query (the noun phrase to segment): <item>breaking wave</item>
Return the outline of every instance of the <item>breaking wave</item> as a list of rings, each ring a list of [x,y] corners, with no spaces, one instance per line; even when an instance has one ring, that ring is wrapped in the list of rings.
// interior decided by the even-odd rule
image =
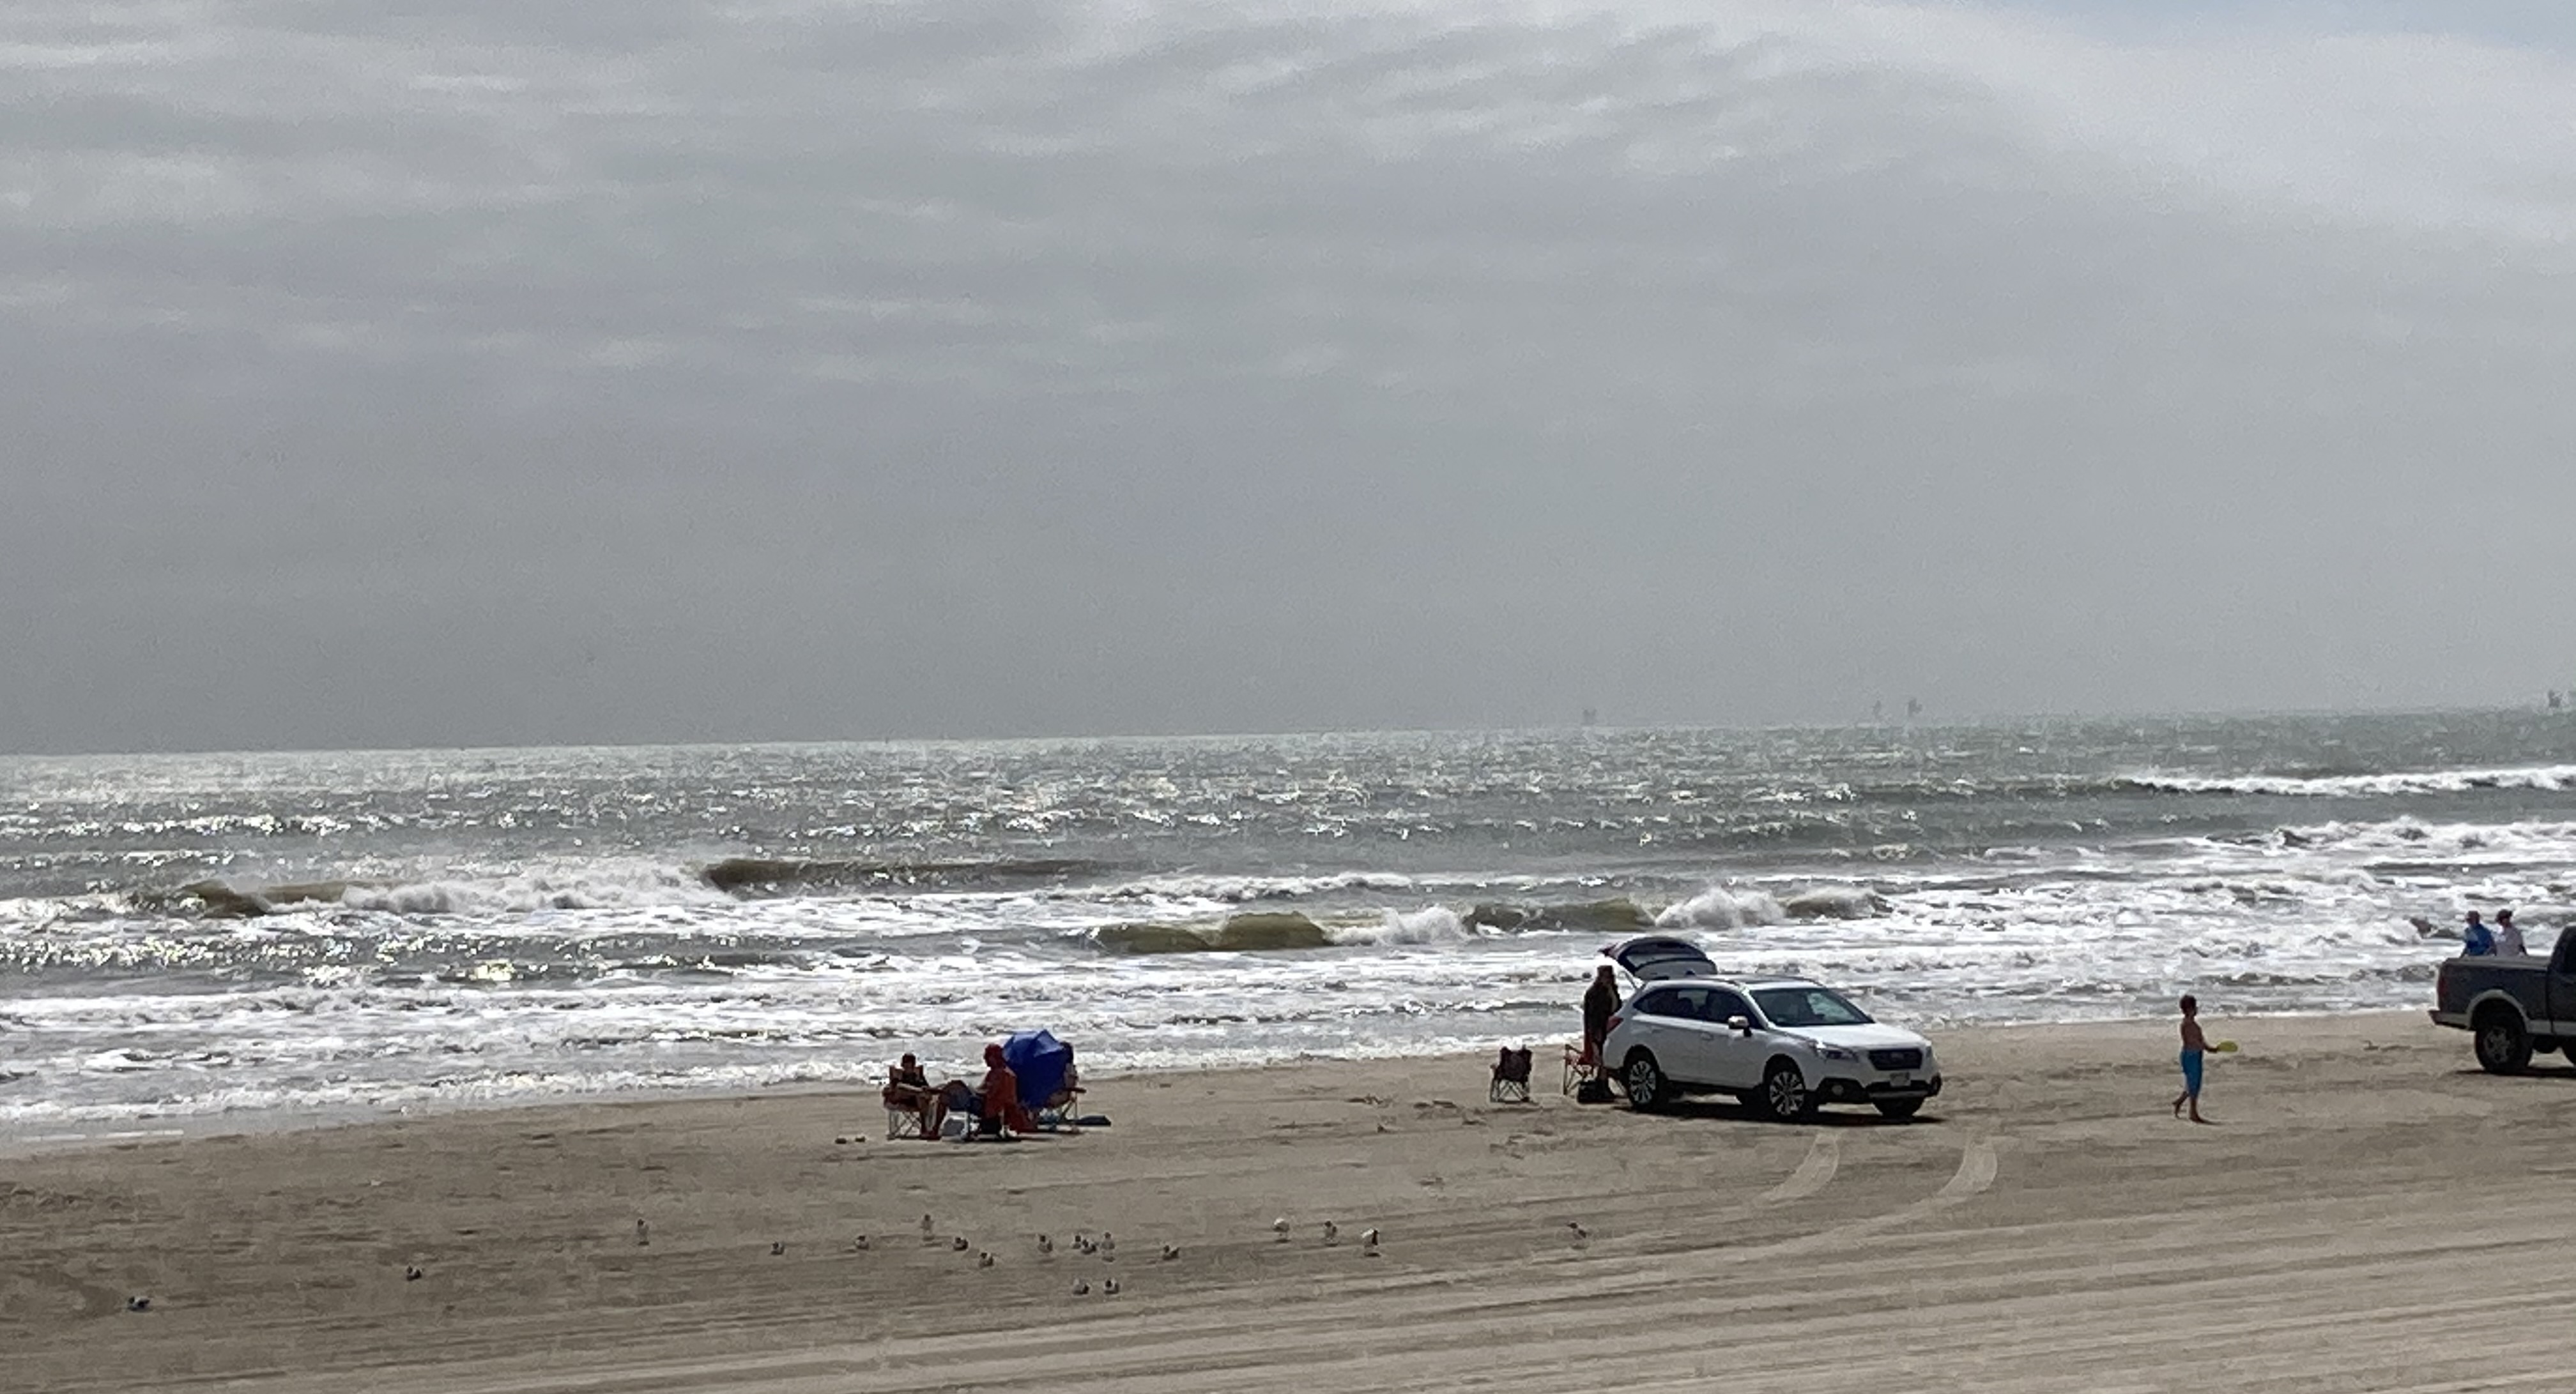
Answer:
[[[1027,858],[977,860],[885,861],[862,859],[794,859],[747,857],[728,858],[709,864],[698,873],[707,885],[726,891],[743,893],[813,887],[845,889],[862,888],[982,887],[1020,883],[1058,882],[1098,874],[1107,869],[1102,863],[1072,858]]]
[[[2153,792],[2193,794],[2239,794],[2296,797],[2377,797],[2498,790],[2561,791],[2576,787],[2576,764],[2523,767],[2318,776],[2260,775],[2230,776],[2197,776],[2148,772],[2127,776],[2118,782],[2125,787]]]
[[[1416,946],[1464,943],[1480,933],[1453,910],[1435,906],[1410,911],[1385,910],[1375,922],[1323,925],[1300,913],[1250,913],[1231,916],[1218,925],[1120,924],[1097,928],[1080,936],[1103,952],[1122,955],[1215,952],[1276,952],[1341,947],[1396,945]]]
[[[1379,924],[1336,927],[1329,931],[1335,943],[1346,945],[1373,944],[1418,945],[1460,943],[1476,937],[1476,931],[1455,912],[1443,907],[1435,906],[1408,912],[1386,911]]]
[[[1863,886],[1827,885],[1803,888],[1779,897],[1765,890],[1739,887],[1714,886],[1668,907],[1653,919],[1654,928],[1673,931],[1724,930],[1783,924],[1795,920],[1857,920],[1885,915],[1893,908],[1884,896]]]
[[[218,919],[254,918],[301,909],[332,906],[413,916],[521,914],[545,910],[615,909],[642,906],[687,906],[729,902],[730,898],[689,872],[670,866],[607,864],[575,870],[540,871],[488,878],[388,879],[336,879],[239,887],[221,880],[201,880],[170,891],[145,891],[131,897],[137,909]]]
[[[1749,926],[1786,923],[1787,915],[1780,902],[1765,892],[1711,887],[1701,893],[1667,907],[1653,920],[1656,928],[1675,931],[1736,929]]]
[[[1328,930],[1298,913],[1257,913],[1234,916],[1212,928],[1156,924],[1124,924],[1105,926],[1089,931],[1085,937],[1097,948],[1112,954],[1162,954],[1208,952],[1255,952],[1325,948],[1335,943]]]
[[[1109,900],[1144,900],[1166,898],[1187,898],[1229,903],[1277,899],[1296,899],[1354,891],[1406,892],[1415,890],[1422,884],[1413,876],[1376,872],[1348,872],[1323,875],[1277,876],[1245,875],[1228,876],[1181,874],[1145,877],[1103,888],[1078,892],[1082,897]]]
[[[1580,902],[1524,904],[1508,902],[1477,903],[1462,919],[1467,927],[1510,932],[1634,933],[1653,927],[1657,918],[1627,896]]]

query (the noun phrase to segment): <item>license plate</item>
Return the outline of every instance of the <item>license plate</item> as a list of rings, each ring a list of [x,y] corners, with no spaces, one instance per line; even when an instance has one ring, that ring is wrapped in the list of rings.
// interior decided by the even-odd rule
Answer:
[[[1912,1081],[1909,1073],[1896,1073],[1890,1077],[1889,1083],[1896,1087],[1909,1087]]]

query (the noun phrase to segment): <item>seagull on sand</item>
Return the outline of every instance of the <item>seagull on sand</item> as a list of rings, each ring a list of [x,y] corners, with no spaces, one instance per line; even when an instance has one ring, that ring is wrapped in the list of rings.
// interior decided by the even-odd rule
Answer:
[[[635,1243],[639,1246],[649,1245],[649,1230],[646,1220],[639,1218],[635,1222],[634,1233]]]
[[[953,1238],[951,1242],[952,1251],[963,1252],[971,1247],[967,1238],[961,1235]]]
[[[405,1281],[418,1281],[425,1277],[425,1271],[416,1265],[408,1265],[405,1270]]]
[[[934,1237],[934,1222],[931,1214],[925,1213],[921,1218],[919,1228],[926,1243]]]
[[[851,1248],[856,1251],[865,1251],[869,1249],[870,1243],[868,1236],[863,1233],[854,1237]]]
[[[1568,1221],[1567,1226],[1573,1237],[1579,1243],[1589,1238],[1589,1232],[1580,1222]]]
[[[1291,1228],[1291,1221],[1284,1216],[1276,1219],[1271,1227],[1280,1242],[1284,1242],[1289,1236]]]
[[[1102,1289],[1105,1295],[1115,1295],[1121,1290],[1117,1279],[1104,1279]]]
[[[1037,1237],[1037,1249],[1042,1257],[1051,1256],[1054,1250],[1054,1244],[1050,1237],[1040,1233]]]
[[[1324,1242],[1328,1244],[1336,1243],[1338,1238],[1338,1227],[1335,1222],[1328,1220],[1323,1223],[1322,1231]]]
[[[978,1268],[990,1268],[996,1265],[995,1256],[988,1251],[981,1251],[978,1255]]]
[[[787,1247],[784,1241],[774,1241],[770,1248],[770,1256],[784,1256]]]
[[[1373,1227],[1364,1231],[1360,1237],[1363,1248],[1373,1250],[1378,1247],[1380,1239],[1380,1231]]]
[[[1175,1260],[1181,1255],[1178,1247],[1170,1244],[1164,1244],[1161,1248],[1161,1260],[1167,1262]]]
[[[1106,1254],[1114,1251],[1115,1247],[1114,1237],[1110,1232],[1104,1231],[1099,1240],[1097,1247],[1100,1252]]]
[[[151,1304],[151,1298],[147,1296],[136,1295],[130,1296],[126,1299],[125,1309],[130,1312],[146,1312],[150,1310]]]
[[[1091,1290],[1091,1286],[1087,1280],[1078,1280],[1073,1286],[1072,1292],[1076,1295],[1088,1295]]]

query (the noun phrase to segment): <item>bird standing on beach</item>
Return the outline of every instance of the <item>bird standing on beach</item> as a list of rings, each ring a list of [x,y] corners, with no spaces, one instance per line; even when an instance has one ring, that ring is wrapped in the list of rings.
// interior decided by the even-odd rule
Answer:
[[[951,1242],[952,1251],[963,1252],[971,1247],[967,1238],[961,1235],[953,1238]]]
[[[1568,1221],[1567,1226],[1577,1244],[1583,1243],[1589,1236],[1589,1232],[1580,1222]]]
[[[854,1237],[851,1248],[856,1251],[867,1251],[870,1246],[869,1237],[863,1233]]]
[[[634,1234],[634,1242],[639,1246],[645,1246],[649,1244],[649,1230],[646,1220],[639,1218],[635,1221]]]
[[[1335,1222],[1328,1220],[1323,1223],[1322,1232],[1324,1241],[1327,1245],[1337,1243],[1338,1235],[1338,1227]]]
[[[1178,1247],[1170,1244],[1164,1244],[1161,1248],[1161,1260],[1167,1262],[1175,1260],[1181,1255]]]
[[[1092,1290],[1088,1280],[1077,1280],[1072,1289],[1075,1295],[1087,1295]]]
[[[920,1231],[924,1241],[928,1242],[934,1238],[934,1222],[931,1214],[925,1213],[921,1218],[919,1225]]]
[[[1097,1248],[1101,1253],[1106,1254],[1114,1251],[1115,1247],[1114,1235],[1104,1230],[1098,1242]]]
[[[770,1248],[770,1256],[784,1256],[787,1247],[784,1241],[774,1241]]]
[[[1271,1227],[1277,1237],[1278,1242],[1284,1242],[1288,1239],[1291,1228],[1291,1221],[1284,1216],[1276,1219]]]
[[[143,1295],[129,1296],[126,1301],[125,1309],[130,1312],[140,1313],[149,1311],[151,1306],[151,1298]]]
[[[980,1269],[994,1267],[996,1262],[994,1255],[987,1251],[981,1251],[978,1255],[977,1265]]]
[[[1051,1256],[1054,1250],[1053,1242],[1048,1235],[1042,1233],[1037,1236],[1037,1249],[1042,1258]]]
[[[416,1265],[408,1265],[405,1270],[405,1281],[418,1281],[425,1277],[425,1271]]]
[[[1115,1295],[1121,1290],[1117,1279],[1104,1279],[1102,1290],[1105,1295]]]
[[[1374,1252],[1378,1247],[1380,1240],[1380,1231],[1373,1227],[1364,1231],[1360,1237],[1364,1249]]]

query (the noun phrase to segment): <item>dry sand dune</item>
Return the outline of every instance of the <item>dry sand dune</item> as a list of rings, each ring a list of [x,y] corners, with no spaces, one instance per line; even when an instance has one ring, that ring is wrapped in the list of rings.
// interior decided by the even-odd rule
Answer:
[[[1542,1095],[1535,1107],[1487,1105],[1481,1061],[1339,1064],[1100,1081],[1112,1128],[1000,1147],[883,1142],[874,1098],[824,1094],[539,1109],[40,1155],[0,1162],[0,1388],[632,1392],[636,1391],[1530,1389],[2443,1391],[2576,1388],[2576,1334],[2550,1315],[2576,1275],[2576,1214],[2562,1183],[2576,1167],[2576,1070],[2497,1080],[2472,1071],[2463,1036],[2390,1016],[2220,1023],[2247,1051],[2213,1066],[2207,1128],[2175,1122],[2169,1025],[1980,1030],[1942,1040],[1953,1090],[1914,1125],[1832,1114],[1811,1126],[1764,1125],[1718,1103],[1651,1118]],[[1070,1239],[1107,1230],[1114,1252],[1079,1255]]]

